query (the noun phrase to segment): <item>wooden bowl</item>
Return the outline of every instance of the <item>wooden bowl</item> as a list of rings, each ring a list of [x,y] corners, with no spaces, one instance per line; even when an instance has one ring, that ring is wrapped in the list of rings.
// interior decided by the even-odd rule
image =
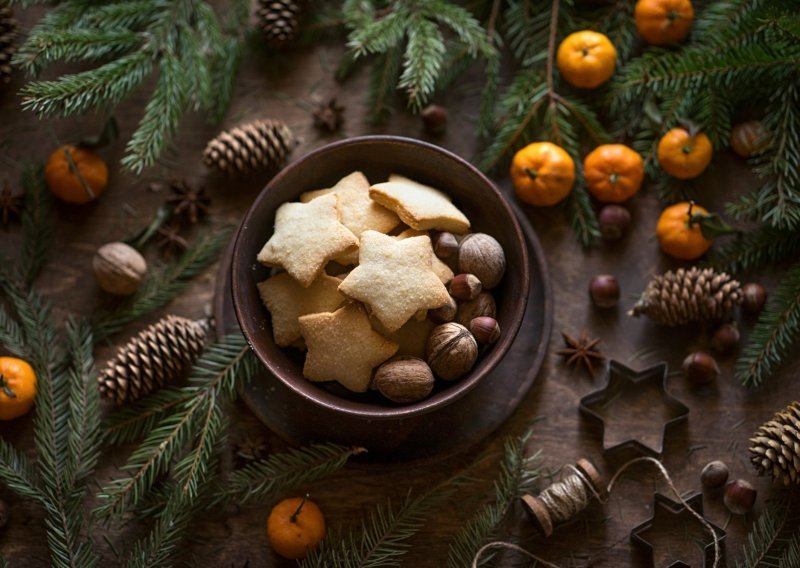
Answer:
[[[515,339],[525,312],[529,286],[529,260],[523,234],[513,212],[492,182],[465,160],[439,147],[417,140],[391,136],[365,136],[343,140],[315,150],[289,165],[273,178],[247,211],[236,236],[231,267],[231,284],[235,314],[243,333],[256,355],[272,374],[298,396],[330,411],[370,420],[387,420],[411,417],[431,412],[450,404],[471,390],[503,357]],[[284,202],[298,200],[300,193],[329,186],[354,170],[361,170],[373,184],[385,180],[390,173],[397,173],[447,192],[471,221],[473,232],[485,232],[497,239],[505,250],[507,269],[501,284],[493,290],[498,307],[497,318],[502,331],[501,339],[482,353],[471,373],[456,382],[438,386],[427,399],[409,405],[397,405],[386,400],[376,393],[352,393],[334,383],[312,383],[302,376],[302,356],[290,349],[279,348],[274,342],[268,312],[261,302],[256,284],[269,276],[270,269],[256,262],[257,253],[272,234],[276,209]]]

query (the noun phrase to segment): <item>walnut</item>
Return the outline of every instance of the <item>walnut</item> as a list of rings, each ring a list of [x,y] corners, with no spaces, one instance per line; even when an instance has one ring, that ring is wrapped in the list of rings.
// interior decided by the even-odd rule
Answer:
[[[397,357],[379,366],[373,379],[372,386],[388,399],[398,403],[412,403],[423,399],[431,393],[434,385],[434,378],[430,367],[421,359],[414,357]]]
[[[471,370],[477,360],[478,352],[478,346],[476,340],[465,326],[451,322],[437,326],[433,329],[428,339],[426,350],[428,364],[436,375],[445,380],[454,380],[460,378]]]
[[[468,234],[459,244],[458,261],[459,272],[473,274],[479,279],[485,289],[491,289],[498,285],[504,275],[506,264],[504,252],[497,240],[485,233]]]
[[[467,326],[475,317],[496,317],[496,303],[491,293],[483,291],[474,299],[460,304],[458,308],[457,313],[453,321],[462,325]]]
[[[122,242],[113,242],[102,246],[95,254],[93,261],[93,268],[96,279],[100,287],[107,292],[115,295],[124,296],[133,294],[138,288],[147,270],[147,265],[145,259],[136,249]]]

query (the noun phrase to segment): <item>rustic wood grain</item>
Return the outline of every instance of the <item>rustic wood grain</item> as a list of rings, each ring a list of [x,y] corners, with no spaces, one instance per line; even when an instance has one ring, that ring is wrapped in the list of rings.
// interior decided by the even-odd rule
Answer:
[[[599,425],[577,411],[580,398],[603,385],[604,377],[594,379],[566,368],[554,351],[561,346],[560,329],[575,334],[584,329],[601,338],[603,353],[637,369],[664,360],[672,371],[668,390],[690,408],[689,419],[666,432],[663,460],[681,492],[700,490],[699,471],[711,459],[725,459],[733,476],[754,481],[759,493],[756,515],[766,499],[778,494],[767,480],[757,478],[748,462],[747,439],[758,426],[795,398],[799,383],[797,354],[760,390],[743,389],[733,378],[733,358],[720,359],[722,374],[713,387],[692,389],[677,371],[687,352],[708,346],[703,329],[669,330],[624,315],[652,275],[680,265],[660,253],[653,234],[659,207],[654,191],[644,191],[630,202],[634,225],[625,240],[584,251],[570,233],[563,210],[523,210],[543,244],[552,278],[555,316],[550,353],[533,386],[512,418],[475,447],[443,462],[418,466],[352,463],[345,471],[306,488],[323,509],[332,528],[354,526],[377,504],[401,499],[409,491],[421,491],[467,470],[479,480],[460,493],[460,500],[441,506],[414,541],[404,566],[442,567],[450,540],[479,504],[490,498],[504,439],[531,430],[530,451],[542,450],[546,466],[553,471],[584,456],[609,473],[636,454],[626,450],[602,455]],[[401,109],[384,128],[365,125],[367,77],[362,72],[341,86],[331,76],[341,52],[339,46],[324,45],[277,54],[249,53],[243,66],[234,103],[223,126],[253,118],[278,117],[286,121],[302,140],[292,159],[335,139],[367,133],[390,133],[428,139],[470,159],[482,148],[474,133],[479,78],[455,86],[436,100],[450,108],[448,133],[436,138],[425,135],[417,118]],[[236,223],[267,179],[263,176],[231,181],[207,172],[200,161],[201,149],[220,128],[206,124],[203,116],[192,116],[184,124],[173,152],[139,179],[113,166],[110,190],[95,204],[85,207],[59,206],[56,245],[36,285],[56,306],[56,318],[71,312],[89,314],[104,301],[90,273],[91,254],[103,243],[122,238],[146,222],[165,196],[148,190],[148,181],[178,174],[205,181],[213,200],[212,224]],[[605,505],[593,504],[572,524],[558,528],[549,540],[537,535],[520,507],[513,507],[499,538],[513,538],[543,558],[563,566],[648,566],[648,558],[628,542],[631,529],[652,515],[654,490],[666,490],[650,468],[640,467],[630,471]],[[294,565],[275,558],[264,536],[270,501],[244,509],[226,507],[200,515],[181,546],[181,556],[190,566],[277,567]],[[16,93],[25,80],[18,74],[0,96],[0,179],[17,183],[20,160],[43,161],[56,143],[98,130],[105,117],[95,114],[82,119],[41,122],[21,111]],[[48,566],[48,555],[40,510],[2,490],[0,495],[11,504],[12,520],[0,533],[0,548],[12,566]],[[216,270],[214,266],[164,311],[135,324],[97,351],[99,365],[137,331],[167,312],[198,318],[210,313]],[[701,204],[719,210],[725,201],[755,184],[744,163],[725,152],[703,178]],[[106,566],[120,565],[114,550],[124,552],[148,527],[132,524],[107,528],[95,524],[90,533]],[[335,95],[347,107],[342,132],[325,137],[313,128],[310,111],[316,101]],[[603,272],[617,275],[624,293],[619,308],[599,311],[591,306],[587,292],[590,277]],[[115,112],[124,138],[130,135],[142,112],[148,87],[140,89]],[[236,419],[232,439],[242,433],[262,432],[277,451],[284,447],[239,401],[233,410]],[[733,517],[727,525],[726,547],[729,563],[738,558],[751,518]],[[0,426],[0,434],[32,455],[31,420],[27,418]],[[105,451],[97,475],[98,486],[116,475],[131,447]],[[728,518],[719,494],[707,494],[704,503],[707,518],[721,527]],[[19,246],[19,225],[0,230],[0,254],[14,255]],[[694,543],[677,537],[661,543],[656,556],[672,558],[681,550],[697,549]],[[102,154],[114,165],[122,155],[122,142]],[[647,419],[630,422],[631,429],[651,429],[656,422]],[[501,565],[527,565],[515,555],[504,556]],[[504,192],[512,199],[507,177],[494,177]],[[774,274],[760,273],[753,277],[773,287]],[[746,340],[753,320],[739,321]],[[25,26],[34,21],[30,12],[20,17]]]

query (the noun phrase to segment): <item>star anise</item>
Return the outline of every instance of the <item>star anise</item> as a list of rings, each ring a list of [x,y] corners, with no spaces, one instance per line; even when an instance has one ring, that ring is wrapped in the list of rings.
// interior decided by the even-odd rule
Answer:
[[[324,129],[331,133],[337,131],[343,122],[343,115],[345,107],[337,104],[337,98],[333,97],[326,103],[321,103],[313,113],[314,124],[317,128]]]
[[[247,435],[240,438],[234,445],[234,453],[237,460],[241,465],[245,465],[250,462],[264,458],[268,455],[270,447],[266,439],[260,435]]]
[[[174,194],[166,199],[167,203],[174,204],[174,215],[188,219],[193,224],[198,222],[199,218],[208,214],[211,201],[209,197],[206,195],[204,187],[197,187],[193,184],[182,179],[175,179],[169,181],[169,186]]]
[[[158,229],[159,241],[158,239],[157,245],[162,251],[165,254],[180,253],[184,251],[188,248],[188,243],[180,234],[180,229],[178,225],[174,224],[169,224]]]
[[[21,217],[21,210],[24,199],[24,195],[13,195],[8,183],[6,182],[3,189],[0,192],[0,220],[4,226],[9,223],[12,214],[19,218]]]
[[[583,366],[593,378],[595,370],[594,371],[593,361],[602,361],[606,357],[595,347],[601,342],[600,338],[589,339],[586,330],[583,330],[577,339],[563,332],[561,333],[566,345],[566,347],[557,351],[557,354],[562,355],[566,360],[567,365]]]

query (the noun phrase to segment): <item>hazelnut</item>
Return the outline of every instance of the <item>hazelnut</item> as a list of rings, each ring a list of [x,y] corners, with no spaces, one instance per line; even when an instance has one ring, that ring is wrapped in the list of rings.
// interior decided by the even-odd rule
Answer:
[[[458,308],[458,306],[454,298],[450,297],[448,299],[448,303],[438,308],[434,309],[428,311],[428,318],[437,323],[446,323],[451,321],[455,318]]]
[[[457,299],[466,301],[475,299],[482,292],[482,285],[480,280],[473,274],[462,273],[454,276],[449,286],[449,292],[452,297]]]
[[[701,472],[701,484],[706,489],[717,489],[723,486],[728,481],[729,471],[727,466],[724,462],[717,460],[708,463]]]
[[[746,283],[742,289],[742,308],[748,313],[756,315],[760,313],[766,302],[766,291],[762,285],[755,283]]]
[[[702,351],[698,351],[687,356],[682,365],[683,370],[687,378],[691,382],[697,385],[703,385],[711,382],[719,375],[720,370],[714,358],[710,355]]]
[[[736,324],[732,322],[723,324],[716,328],[711,335],[710,340],[710,344],[713,350],[721,354],[726,354],[731,352],[737,348],[740,340],[740,333]]]
[[[473,335],[478,343],[487,344],[493,344],[499,339],[501,332],[498,322],[493,317],[481,316],[471,320],[468,327],[469,330]]]
[[[484,289],[491,289],[498,285],[502,278],[505,271],[506,263],[504,252],[498,241],[486,233],[474,233],[466,236],[460,243],[458,253],[458,267],[460,272],[474,274],[481,282]]]
[[[590,296],[595,306],[602,308],[610,308],[617,305],[620,295],[620,288],[617,279],[611,275],[598,275],[591,279],[589,287]]]
[[[131,295],[137,290],[147,270],[147,265],[145,259],[136,249],[122,242],[113,242],[100,247],[93,258],[93,268],[96,279],[100,287],[108,293],[121,296]]]
[[[433,329],[428,339],[426,347],[427,361],[434,373],[444,380],[456,380],[471,370],[477,359],[478,351],[477,342],[468,329],[462,325],[451,322],[437,326]]]
[[[725,489],[723,500],[726,507],[734,514],[744,514],[750,511],[754,506],[757,494],[756,490],[748,481],[741,479],[737,479],[728,484]]]
[[[8,522],[10,518],[10,508],[4,500],[0,499],[0,528],[4,527]]]
[[[604,206],[600,211],[598,217],[599,226],[602,237],[608,241],[613,241],[621,239],[625,233],[631,222],[631,217],[630,213],[625,207],[615,204],[610,204]]]
[[[433,134],[441,134],[446,130],[448,115],[447,109],[439,105],[432,104],[427,106],[422,110],[420,115],[426,131]]]
[[[496,315],[496,303],[491,293],[483,291],[474,299],[460,304],[454,321],[462,325],[467,326],[471,320],[477,317],[486,316],[494,318]]]
[[[459,245],[458,241],[452,233],[446,232],[441,232],[436,238],[433,246],[435,255],[441,259],[447,259],[454,258],[457,253]]]
[[[434,377],[430,368],[424,360],[414,357],[397,357],[383,364],[377,369],[371,386],[376,389],[384,396],[390,400],[401,404],[415,402],[423,399],[431,393],[434,385]]]

